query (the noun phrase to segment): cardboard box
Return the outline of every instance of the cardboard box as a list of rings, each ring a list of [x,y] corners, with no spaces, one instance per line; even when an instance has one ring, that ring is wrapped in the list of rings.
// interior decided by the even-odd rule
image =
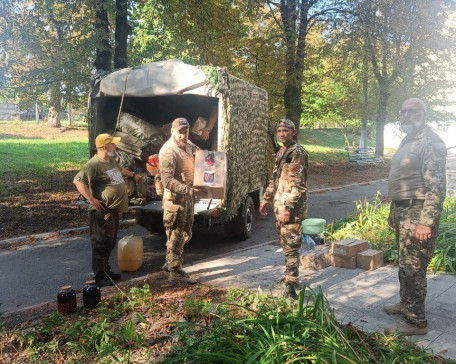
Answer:
[[[347,257],[334,255],[331,255],[331,265],[334,267],[338,267],[342,268],[353,269],[357,267],[357,259],[356,255],[351,257]]]
[[[370,249],[363,252],[357,253],[357,266],[360,268],[367,270],[374,270],[383,266],[383,252],[378,250],[377,250]]]
[[[306,251],[305,254],[300,255],[300,261],[303,268],[313,270],[320,270],[325,268],[331,266],[331,258],[329,246],[325,245],[317,245],[314,249],[310,251]]]
[[[217,199],[224,199],[226,191],[226,177],[227,171],[226,152],[214,151],[198,150],[195,155],[194,181],[193,185],[201,191],[195,191],[195,198],[200,199],[212,198]]]
[[[368,242],[365,240],[345,239],[340,241],[334,242],[331,247],[331,253],[334,255],[344,257],[356,257],[356,254],[360,252],[368,250]]]

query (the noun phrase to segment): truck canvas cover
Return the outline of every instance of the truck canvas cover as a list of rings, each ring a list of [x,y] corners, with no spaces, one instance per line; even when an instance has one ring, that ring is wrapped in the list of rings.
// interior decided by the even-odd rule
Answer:
[[[171,122],[175,117],[184,116],[198,107],[203,108],[218,104],[217,141],[217,150],[225,151],[227,155],[227,188],[226,199],[221,201],[220,214],[217,218],[221,223],[236,215],[243,198],[251,192],[261,190],[266,184],[273,166],[274,138],[273,128],[269,120],[267,91],[231,75],[225,68],[206,66],[194,66],[186,64],[180,60],[169,60],[123,69],[98,77],[94,81],[91,96],[91,105],[89,109],[89,133],[91,153],[95,153],[94,140],[96,135],[105,132],[112,132],[115,128],[121,112],[128,112],[159,127]]]

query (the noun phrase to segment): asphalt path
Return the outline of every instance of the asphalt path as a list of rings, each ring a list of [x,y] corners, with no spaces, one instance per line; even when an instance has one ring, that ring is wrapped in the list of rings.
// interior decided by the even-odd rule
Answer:
[[[60,287],[64,285],[71,285],[76,289],[81,289],[85,281],[92,278],[90,258],[90,241],[87,233],[83,233],[35,242],[8,250],[0,250],[0,265],[2,273],[0,280],[0,312],[10,313],[43,303],[55,300]],[[267,217],[255,216],[254,232],[250,240],[238,241],[226,235],[222,226],[208,231],[195,231],[194,237],[186,246],[184,256],[184,265],[193,264],[199,260],[278,239],[277,238],[271,211]],[[372,199],[379,190],[386,195],[386,182],[347,187],[309,194],[309,217],[319,217],[331,222],[354,213],[354,201],[367,199]],[[143,237],[144,246],[144,264],[138,271],[130,273],[122,272],[122,280],[124,281],[158,271],[164,262],[165,252],[165,237],[160,235],[152,235],[139,226],[131,226],[119,231],[119,238],[132,234]],[[112,267],[116,268],[117,255],[114,250],[110,262]]]

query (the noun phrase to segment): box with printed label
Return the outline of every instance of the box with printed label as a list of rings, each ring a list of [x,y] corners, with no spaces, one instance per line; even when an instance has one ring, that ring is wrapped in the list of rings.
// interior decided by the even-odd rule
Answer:
[[[354,257],[358,253],[364,251],[368,249],[368,243],[366,240],[348,239],[344,239],[344,240],[333,242],[331,248],[331,253],[334,255],[344,257]]]
[[[363,252],[357,253],[357,266],[360,268],[367,270],[374,270],[383,266],[383,252],[378,250],[369,249]]]
[[[317,245],[314,250],[306,251],[305,254],[300,255],[300,261],[303,268],[313,270],[320,270],[325,268],[331,266],[331,256],[329,250],[329,246],[325,245]]]
[[[195,187],[195,198],[200,199],[208,199],[212,198],[217,199],[224,199],[226,191],[226,177],[227,171],[226,152],[214,151],[198,150],[195,155],[194,180],[193,186]]]

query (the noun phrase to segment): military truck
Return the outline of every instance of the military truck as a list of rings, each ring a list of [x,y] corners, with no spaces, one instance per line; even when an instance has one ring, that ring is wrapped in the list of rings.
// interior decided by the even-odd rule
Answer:
[[[122,113],[128,113],[162,130],[176,117],[186,117],[191,124],[199,116],[207,116],[215,107],[219,111],[212,135],[211,150],[225,151],[227,159],[227,177],[226,194],[224,199],[213,199],[195,200],[195,224],[209,228],[215,224],[225,224],[226,231],[234,233],[239,239],[246,239],[251,236],[254,223],[254,212],[272,170],[274,159],[274,134],[268,115],[268,96],[265,90],[229,74],[226,68],[189,65],[180,60],[173,59],[120,70],[97,77],[93,82],[88,115],[90,155],[96,154],[94,142],[98,134],[107,132],[112,133],[116,131]],[[136,212],[136,222],[152,232],[160,230],[162,226],[162,211],[160,199],[156,199],[143,206],[131,206]],[[145,165],[144,156],[135,156],[137,168]],[[146,143],[149,137],[145,136]]]

